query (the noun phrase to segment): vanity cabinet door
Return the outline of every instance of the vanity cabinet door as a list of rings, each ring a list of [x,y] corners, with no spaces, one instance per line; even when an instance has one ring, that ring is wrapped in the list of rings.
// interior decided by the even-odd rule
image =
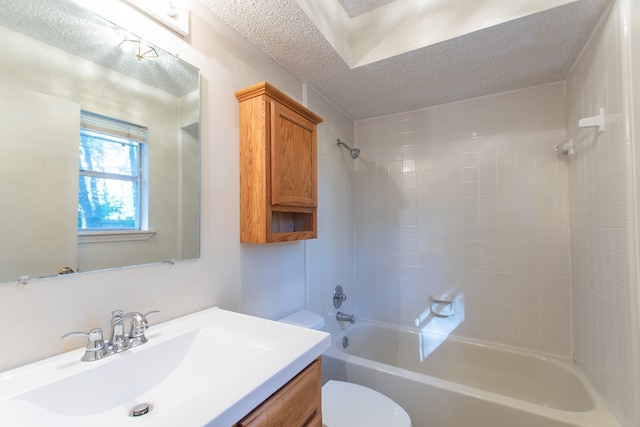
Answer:
[[[237,424],[237,427],[322,427],[321,404],[321,366],[320,359],[316,359],[288,383],[270,397]]]

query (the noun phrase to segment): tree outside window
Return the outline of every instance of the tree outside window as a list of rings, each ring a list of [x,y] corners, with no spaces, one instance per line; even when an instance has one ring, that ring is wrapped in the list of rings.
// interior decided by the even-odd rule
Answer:
[[[144,184],[143,158],[147,132],[146,128],[86,112],[82,112],[80,138],[79,169],[78,226],[79,231],[106,230],[141,230],[141,208]]]

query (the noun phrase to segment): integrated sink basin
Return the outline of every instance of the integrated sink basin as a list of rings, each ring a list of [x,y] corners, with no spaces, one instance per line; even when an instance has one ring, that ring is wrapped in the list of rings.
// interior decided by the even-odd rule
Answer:
[[[310,363],[331,345],[329,334],[215,308],[211,308],[188,316],[151,326],[147,332],[148,343],[98,361],[82,362],[83,348],[0,373],[0,425],[39,426],[187,426],[230,426],[258,405]],[[129,416],[134,407],[150,409],[148,413],[135,417]]]

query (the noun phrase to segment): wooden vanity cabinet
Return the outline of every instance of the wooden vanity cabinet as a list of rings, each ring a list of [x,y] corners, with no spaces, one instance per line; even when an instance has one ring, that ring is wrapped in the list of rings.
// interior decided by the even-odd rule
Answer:
[[[242,243],[267,243],[317,238],[317,142],[316,125],[322,122],[321,118],[268,83],[263,82],[235,93],[240,105],[240,222]]]
[[[280,389],[272,395],[243,419],[237,423],[235,427],[322,427],[321,402],[321,391],[322,383],[320,358],[318,358]]]

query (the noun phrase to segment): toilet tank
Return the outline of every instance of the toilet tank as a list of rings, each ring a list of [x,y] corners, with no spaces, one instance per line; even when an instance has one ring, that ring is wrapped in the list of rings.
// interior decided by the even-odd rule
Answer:
[[[325,326],[324,318],[316,313],[306,310],[300,310],[283,318],[278,321],[310,329],[314,329],[318,330]]]

